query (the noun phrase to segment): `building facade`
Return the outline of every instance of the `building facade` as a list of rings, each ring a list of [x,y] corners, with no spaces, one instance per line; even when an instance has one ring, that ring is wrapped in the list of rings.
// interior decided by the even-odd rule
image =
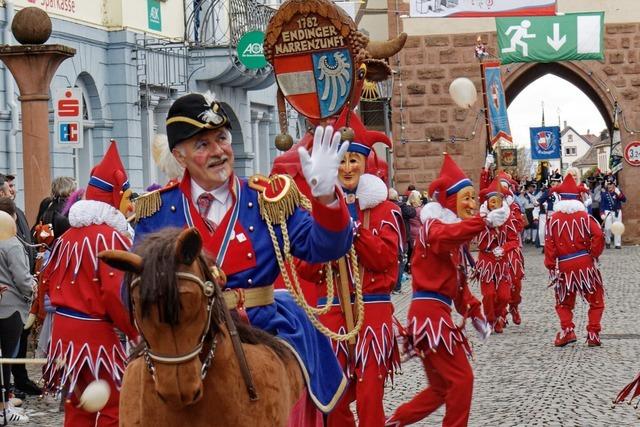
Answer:
[[[66,2],[53,2],[45,0],[0,1],[0,23],[3,44],[17,44],[10,31],[11,19],[22,7],[35,6],[45,10],[51,16],[53,31],[48,43],[67,45],[77,50],[75,56],[63,62],[53,78],[50,89],[52,95],[65,88],[80,88],[84,104],[83,148],[61,148],[53,143],[53,114],[50,113],[52,176],[74,176],[82,187],[87,184],[91,167],[101,158],[111,138],[116,139],[133,188],[139,192],[152,183],[164,183],[165,179],[152,161],[151,146],[156,134],[165,132],[164,123],[168,109],[176,98],[191,91],[212,91],[232,116],[234,154],[236,158],[236,172],[243,176],[258,172],[268,173],[273,159],[277,154],[273,141],[277,132],[276,92],[273,75],[269,66],[256,70],[247,68],[239,61],[236,46],[242,34],[254,30],[263,30],[275,10],[252,0],[203,0],[199,2],[144,0],[135,2],[123,0],[70,0]],[[29,165],[23,165],[18,90],[8,70],[0,63],[0,172],[16,173],[19,205],[23,202],[22,177],[29,172]],[[291,132],[296,135],[295,120]]]

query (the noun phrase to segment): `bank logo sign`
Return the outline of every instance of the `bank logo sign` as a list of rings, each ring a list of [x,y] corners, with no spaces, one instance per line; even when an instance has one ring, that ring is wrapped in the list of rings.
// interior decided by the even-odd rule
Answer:
[[[53,102],[54,106],[54,140],[57,147],[72,148],[83,148],[83,101],[81,88],[65,88],[56,92]]]
[[[244,66],[250,69],[257,69],[265,67],[267,63],[263,50],[264,40],[265,34],[261,31],[252,31],[244,34],[238,42],[237,49],[238,58]]]
[[[147,0],[148,12],[148,25],[149,29],[157,31],[162,31],[161,6],[159,0]]]
[[[551,62],[577,60],[604,60],[603,52],[604,18],[604,12],[590,12],[588,13],[568,13],[558,16],[503,18],[496,18],[496,27],[498,38],[498,50],[502,64],[518,62]]]

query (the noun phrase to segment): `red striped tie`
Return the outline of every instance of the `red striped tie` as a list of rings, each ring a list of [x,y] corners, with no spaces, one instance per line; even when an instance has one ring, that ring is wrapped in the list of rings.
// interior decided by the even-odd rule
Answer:
[[[214,223],[208,219],[208,214],[211,208],[212,204],[215,199],[215,197],[210,193],[205,192],[200,195],[197,200],[198,209],[201,216],[205,222],[212,232],[215,231],[216,227],[215,223]]]

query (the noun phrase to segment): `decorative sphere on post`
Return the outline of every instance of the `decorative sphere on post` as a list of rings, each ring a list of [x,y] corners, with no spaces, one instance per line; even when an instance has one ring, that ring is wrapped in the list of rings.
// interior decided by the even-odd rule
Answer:
[[[355,131],[350,127],[341,127],[339,130],[341,134],[341,141],[350,141],[350,142],[354,141],[355,135]]]
[[[25,7],[15,14],[11,24],[11,29],[14,36],[17,41],[22,44],[44,44],[50,37],[52,30],[52,23],[50,18],[45,11],[36,7]]]
[[[623,223],[621,222],[614,222],[613,224],[612,222],[610,229],[611,229],[611,233],[617,236],[618,236],[622,235],[625,231],[625,227]]]
[[[449,92],[453,100],[459,107],[467,109],[474,105],[477,99],[477,91],[473,82],[469,78],[461,77],[452,81],[449,87]]]

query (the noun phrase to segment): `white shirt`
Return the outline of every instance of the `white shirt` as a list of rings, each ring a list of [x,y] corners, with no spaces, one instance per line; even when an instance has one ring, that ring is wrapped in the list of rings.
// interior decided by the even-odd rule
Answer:
[[[231,208],[233,200],[230,193],[229,186],[229,181],[227,180],[224,184],[213,190],[208,192],[214,196],[214,199],[207,215],[207,219],[217,225],[219,225],[230,208]],[[192,178],[191,181],[191,187],[192,201],[195,207],[199,207],[197,202],[200,195],[206,192],[203,188],[198,185]]]

